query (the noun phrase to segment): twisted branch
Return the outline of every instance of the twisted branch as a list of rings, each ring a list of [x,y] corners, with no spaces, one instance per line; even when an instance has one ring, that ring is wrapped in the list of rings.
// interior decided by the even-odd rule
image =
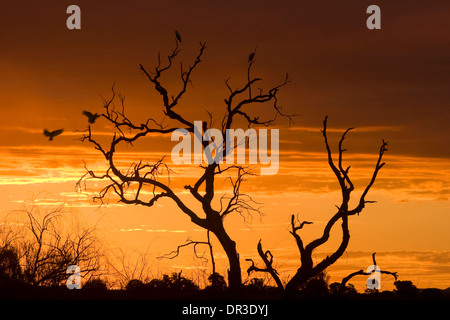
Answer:
[[[262,248],[261,239],[258,243],[257,248],[258,253],[263,261],[266,267],[264,269],[256,267],[254,261],[251,259],[246,259],[246,261],[249,261],[253,264],[247,269],[247,273],[250,275],[251,272],[266,272],[270,274],[275,281],[277,285],[278,288],[282,291],[284,288],[282,283],[279,277],[277,270],[273,268],[273,257],[272,253],[268,250],[264,252]]]

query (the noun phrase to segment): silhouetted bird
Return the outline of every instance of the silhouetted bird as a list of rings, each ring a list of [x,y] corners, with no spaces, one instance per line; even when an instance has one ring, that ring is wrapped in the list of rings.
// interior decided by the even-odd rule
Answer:
[[[180,33],[176,30],[175,32],[176,38],[180,43],[182,42]]]
[[[249,55],[248,62],[250,62],[254,59],[255,53],[253,52]]]
[[[92,124],[95,123],[96,120],[99,116],[100,118],[100,115],[96,113],[94,114],[90,113],[92,112],[87,111],[83,111],[82,114],[88,117],[88,122]]]
[[[64,130],[62,129],[51,131],[51,132],[46,129],[44,129],[43,134],[48,137],[49,137],[49,141],[52,141],[54,137],[55,137],[61,134]]]

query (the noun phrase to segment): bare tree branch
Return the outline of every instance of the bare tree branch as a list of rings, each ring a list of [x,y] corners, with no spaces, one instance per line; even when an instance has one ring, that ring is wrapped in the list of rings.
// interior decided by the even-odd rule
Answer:
[[[367,272],[363,270],[360,270],[352,273],[342,279],[341,284],[341,285],[345,286],[349,280],[358,275],[364,275],[368,276],[374,273],[375,271],[375,269],[370,272]],[[398,277],[397,272],[392,272],[384,270],[380,270],[379,272],[383,274],[388,274],[393,276],[396,281]],[[372,254],[373,264],[375,266],[377,266],[375,259],[375,253]]]
[[[305,224],[313,224],[313,222],[305,221],[301,222],[301,224],[298,220],[298,216],[297,218],[298,226],[296,224],[294,215],[291,215],[291,226],[292,230],[289,232],[292,234],[296,241],[298,249],[299,249],[301,256],[304,252],[304,249],[303,242],[301,238],[298,234],[297,231],[302,229]]]
[[[193,245],[194,253],[196,257],[205,261],[208,262],[208,259],[203,255],[205,254],[199,255],[197,251],[197,246],[200,245],[207,245],[209,249],[210,256],[211,258],[212,270],[211,274],[215,274],[216,272],[215,261],[213,252],[213,248],[210,239],[210,232],[211,231],[207,230],[207,241],[194,241],[189,238],[188,238],[184,244],[178,246],[176,250],[170,252],[170,253],[157,257],[158,260],[165,259],[173,259],[177,257],[180,253],[180,249],[188,246]]]
[[[284,287],[279,277],[277,270],[273,268],[273,256],[272,254],[268,249],[265,253],[262,248],[261,239],[258,243],[257,250],[259,255],[263,261],[266,267],[264,269],[256,267],[254,261],[251,259],[246,259],[246,261],[249,261],[253,264],[248,268],[247,273],[249,274],[252,272],[266,272],[270,274],[276,283],[278,288],[282,291],[283,291]]]

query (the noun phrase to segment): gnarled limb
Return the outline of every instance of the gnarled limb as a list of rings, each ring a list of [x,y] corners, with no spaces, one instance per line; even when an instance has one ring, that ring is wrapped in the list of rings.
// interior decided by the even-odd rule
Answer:
[[[258,243],[257,250],[266,267],[264,269],[256,267],[254,261],[251,259],[246,259],[246,261],[249,261],[253,264],[248,268],[247,273],[249,274],[252,272],[266,272],[270,274],[276,283],[278,288],[282,291],[283,291],[284,287],[279,277],[277,270],[273,268],[273,257],[272,253],[268,250],[264,252],[262,248],[261,239]]]
[[[295,239],[296,240],[297,246],[300,252],[300,255],[303,255],[304,251],[304,249],[303,242],[301,238],[298,234],[297,231],[302,229],[305,224],[313,224],[313,222],[306,221],[300,222],[297,216],[297,221],[298,225],[296,224],[295,217],[294,215],[291,215],[291,226],[292,230],[290,232]]]

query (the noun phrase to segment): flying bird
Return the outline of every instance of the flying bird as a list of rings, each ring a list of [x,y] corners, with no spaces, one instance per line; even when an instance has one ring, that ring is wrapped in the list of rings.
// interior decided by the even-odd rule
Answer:
[[[176,30],[175,32],[176,38],[180,43],[182,42],[180,33]]]
[[[52,141],[54,137],[55,137],[61,134],[64,130],[62,129],[51,131],[46,130],[48,129],[44,129],[43,134],[47,137],[49,137],[49,141]]]
[[[94,114],[90,113],[92,112],[87,111],[83,111],[82,114],[88,117],[88,122],[92,124],[95,123],[96,120],[99,116],[100,118],[100,115],[96,113]]]

